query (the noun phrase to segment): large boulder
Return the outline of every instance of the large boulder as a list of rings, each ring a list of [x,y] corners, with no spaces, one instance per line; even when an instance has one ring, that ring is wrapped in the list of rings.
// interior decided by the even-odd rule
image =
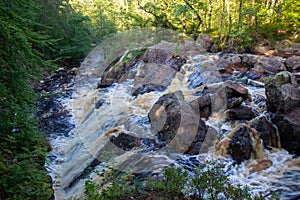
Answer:
[[[153,91],[164,91],[170,84],[175,76],[176,72],[176,70],[166,65],[151,63],[147,64],[144,64],[139,66],[137,71],[138,71],[136,75],[132,93],[133,96],[135,96]]]
[[[280,138],[277,132],[276,128],[270,120],[268,120],[266,116],[260,116],[251,121],[250,124],[251,128],[254,128],[258,133],[259,137],[263,140],[263,144],[265,148],[269,148],[274,147],[279,148],[280,146]]]
[[[285,71],[277,74],[276,73],[275,77],[267,81],[266,86],[267,106],[268,110],[274,113],[278,112],[281,113],[287,113],[294,109],[295,108],[300,106],[300,87],[298,86],[294,76],[290,73]]]
[[[288,72],[281,72],[267,82],[266,87],[267,105],[267,109],[272,112],[275,113],[275,117],[272,119],[273,123],[277,126],[280,136],[281,143],[281,147],[287,150],[291,153],[296,153],[294,154],[300,155],[300,96],[300,88],[296,81],[294,76]]]
[[[288,70],[291,72],[299,72],[300,70],[300,56],[293,56],[288,58],[287,58],[285,62],[286,65]]]
[[[213,44],[213,40],[211,36],[208,34],[204,34],[200,35],[197,39],[196,42],[202,46],[205,50],[210,51],[211,48]]]
[[[175,93],[171,93],[163,95],[153,106],[150,111],[148,115],[151,125],[151,130],[153,134],[157,134],[160,142],[165,142],[167,147],[173,151],[178,152],[192,154],[198,154],[200,150],[203,141],[204,141],[207,130],[207,127],[200,117],[199,112],[197,112],[188,104],[184,100],[183,95],[181,91],[176,91]]]
[[[259,159],[262,158],[263,149],[262,146],[261,141],[256,130],[252,129],[248,124],[238,124],[232,131],[229,135],[231,138],[229,145],[227,149],[227,153],[236,161],[240,163],[251,158],[251,157]]]
[[[276,116],[273,120],[274,124],[275,123],[278,128],[279,134],[280,132],[281,147],[292,153],[297,155],[300,156],[300,108],[298,107],[293,110],[289,113],[284,115],[276,115]]]

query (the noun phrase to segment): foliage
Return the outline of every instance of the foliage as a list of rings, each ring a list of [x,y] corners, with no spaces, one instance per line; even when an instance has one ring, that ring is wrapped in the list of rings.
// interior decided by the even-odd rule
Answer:
[[[237,187],[230,184],[228,179],[224,173],[221,166],[215,165],[211,163],[207,163],[209,164],[200,166],[194,170],[194,175],[191,180],[191,191],[196,190],[197,197],[200,199],[217,199],[220,194],[226,199],[253,199],[249,192],[249,188]]]
[[[190,198],[197,199],[209,199],[213,200],[218,199],[255,199],[257,200],[265,198],[258,196],[252,196],[248,187],[236,186],[232,185],[225,174],[224,174],[222,166],[212,163],[206,163],[193,170],[192,175],[180,167],[168,167],[163,170],[163,179],[158,180],[150,177],[146,179],[144,184],[134,176],[114,170],[99,174],[102,179],[103,179],[101,185],[94,183],[90,180],[86,182],[85,193],[87,199],[118,199],[122,197],[140,198],[138,194],[144,194],[150,191],[157,191],[161,198],[171,199],[184,198],[184,194],[195,194]],[[276,197],[273,194],[272,199]]]
[[[181,194],[182,190],[183,190],[186,183],[188,179],[188,173],[181,168],[171,167],[169,168],[167,168],[164,170],[165,182],[167,192],[173,196],[177,196],[177,195]]]
[[[0,151],[0,199],[50,199],[52,192],[49,178],[44,167],[45,157],[47,153],[48,147],[41,133],[38,129],[37,119],[34,115],[35,111],[34,106],[34,99],[35,95],[31,86],[31,82],[38,74],[39,70],[38,66],[47,66],[48,63],[43,60],[43,56],[40,50],[44,48],[48,43],[48,38],[37,30],[40,26],[37,22],[37,17],[36,12],[37,8],[35,2],[31,0],[18,0],[14,1],[0,1],[0,7],[1,11],[0,16],[0,28],[1,26],[0,39],[1,43],[0,48],[0,143],[1,146]]]

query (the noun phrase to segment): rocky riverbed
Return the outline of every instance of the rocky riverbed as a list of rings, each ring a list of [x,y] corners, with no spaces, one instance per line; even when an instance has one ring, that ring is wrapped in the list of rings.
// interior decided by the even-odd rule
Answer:
[[[46,166],[52,178],[56,199],[64,199],[83,196],[85,180],[89,178],[97,181],[97,171],[108,165],[131,172],[154,174],[172,163],[188,168],[207,159],[214,159],[226,164],[232,183],[248,185],[254,192],[266,195],[271,192],[278,192],[285,199],[294,199],[299,197],[299,175],[300,167],[298,158],[300,151],[300,84],[300,56],[281,57],[249,54],[208,53],[206,48],[211,46],[203,39],[178,43],[162,41],[148,48],[131,48],[123,51],[118,58],[107,62],[108,57],[101,44],[93,50],[78,69],[60,69],[52,74],[46,74],[37,90],[45,95],[38,103],[41,127],[46,133],[52,147]]]

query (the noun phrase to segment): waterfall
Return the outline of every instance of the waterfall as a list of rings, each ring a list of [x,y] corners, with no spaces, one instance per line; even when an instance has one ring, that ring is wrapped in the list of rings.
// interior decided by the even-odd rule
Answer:
[[[280,184],[286,177],[296,181],[294,176],[288,175],[295,171],[299,173],[300,167],[290,154],[281,147],[278,131],[268,118],[266,110],[264,89],[258,80],[253,87],[253,81],[243,82],[245,72],[236,71],[231,75],[231,79],[220,74],[220,59],[225,56],[221,54],[204,53],[198,49],[188,53],[186,45],[173,43],[173,36],[168,38],[160,37],[168,41],[151,47],[142,55],[141,60],[133,59],[128,63],[123,63],[124,59],[142,47],[153,45],[157,40],[152,40],[146,45],[139,43],[134,46],[126,46],[122,49],[113,43],[119,39],[115,38],[99,45],[89,54],[82,64],[74,80],[73,92],[71,96],[60,97],[59,101],[62,107],[73,115],[68,122],[73,127],[66,135],[58,136],[54,132],[49,138],[52,149],[46,166],[52,178],[56,199],[83,198],[85,180],[90,179],[98,181],[97,171],[110,167],[129,172],[138,173],[158,172],[164,167],[172,164],[194,166],[195,162],[203,162],[207,160],[214,159],[224,163],[229,177],[232,183],[246,185],[255,193],[267,194],[272,191],[288,191]],[[262,120],[266,120],[266,124],[270,124],[271,133],[275,128],[275,133],[267,138],[268,142],[263,138],[255,125]],[[242,156],[235,153],[239,148],[246,149]],[[117,72],[114,67],[125,71],[120,74],[112,74]],[[110,78],[112,84],[104,83],[104,78]],[[160,64],[155,62],[161,58]],[[238,141],[246,145],[238,145]],[[180,164],[179,160],[187,160]],[[133,37],[131,32],[127,37]],[[270,144],[268,148],[264,143]],[[112,49],[107,50],[110,45]],[[237,141],[234,145],[232,141]],[[181,53],[185,56],[180,57]]]

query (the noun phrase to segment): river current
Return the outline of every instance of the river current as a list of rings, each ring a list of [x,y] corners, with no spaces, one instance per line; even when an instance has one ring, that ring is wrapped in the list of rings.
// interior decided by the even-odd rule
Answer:
[[[49,139],[52,149],[46,166],[53,181],[53,188],[55,192],[55,199],[82,198],[86,179],[93,179],[96,183],[99,178],[96,172],[101,170],[108,166],[129,172],[138,173],[155,173],[161,171],[163,167],[173,164],[180,167],[191,168],[199,163],[203,163],[207,161],[217,161],[225,165],[225,172],[233,184],[248,186],[253,194],[261,194],[267,197],[272,192],[277,192],[281,199],[297,199],[300,195],[300,159],[295,158],[282,148],[274,148],[267,150],[257,143],[256,151],[258,158],[245,161],[237,165],[228,155],[224,154],[222,144],[215,141],[226,140],[227,135],[234,127],[234,123],[225,121],[224,108],[217,100],[212,106],[212,115],[204,121],[209,127],[208,132],[201,148],[199,155],[184,155],[165,147],[155,150],[146,145],[128,150],[121,149],[110,142],[110,137],[125,133],[140,138],[148,138],[152,139],[156,137],[151,130],[148,114],[152,107],[162,95],[177,91],[181,91],[186,102],[191,102],[197,98],[197,89],[191,87],[191,76],[197,69],[203,77],[210,77],[215,72],[206,70],[210,65],[214,65],[222,55],[208,53],[189,56],[187,62],[171,81],[170,85],[163,91],[154,91],[133,97],[132,92],[135,80],[129,79],[102,89],[97,89],[101,75],[105,70],[110,58],[104,47],[100,44],[88,55],[82,64],[77,75],[74,80],[73,93],[71,97],[61,97],[57,100],[73,115],[68,121],[74,128],[66,135],[53,134]],[[247,88],[252,99],[248,104],[260,111],[259,116],[267,116],[265,108],[265,89],[260,86],[264,83],[251,84],[248,81],[242,85]],[[223,98],[222,79],[205,83],[208,88],[218,87],[216,100]],[[269,160],[273,163],[269,168],[259,171],[254,169],[261,160]],[[137,62],[137,66],[132,69],[132,73],[140,74],[142,69]],[[253,138],[253,142],[261,143],[258,138]],[[182,115],[182,118],[190,119],[188,115]],[[121,53],[127,50],[122,49]]]

